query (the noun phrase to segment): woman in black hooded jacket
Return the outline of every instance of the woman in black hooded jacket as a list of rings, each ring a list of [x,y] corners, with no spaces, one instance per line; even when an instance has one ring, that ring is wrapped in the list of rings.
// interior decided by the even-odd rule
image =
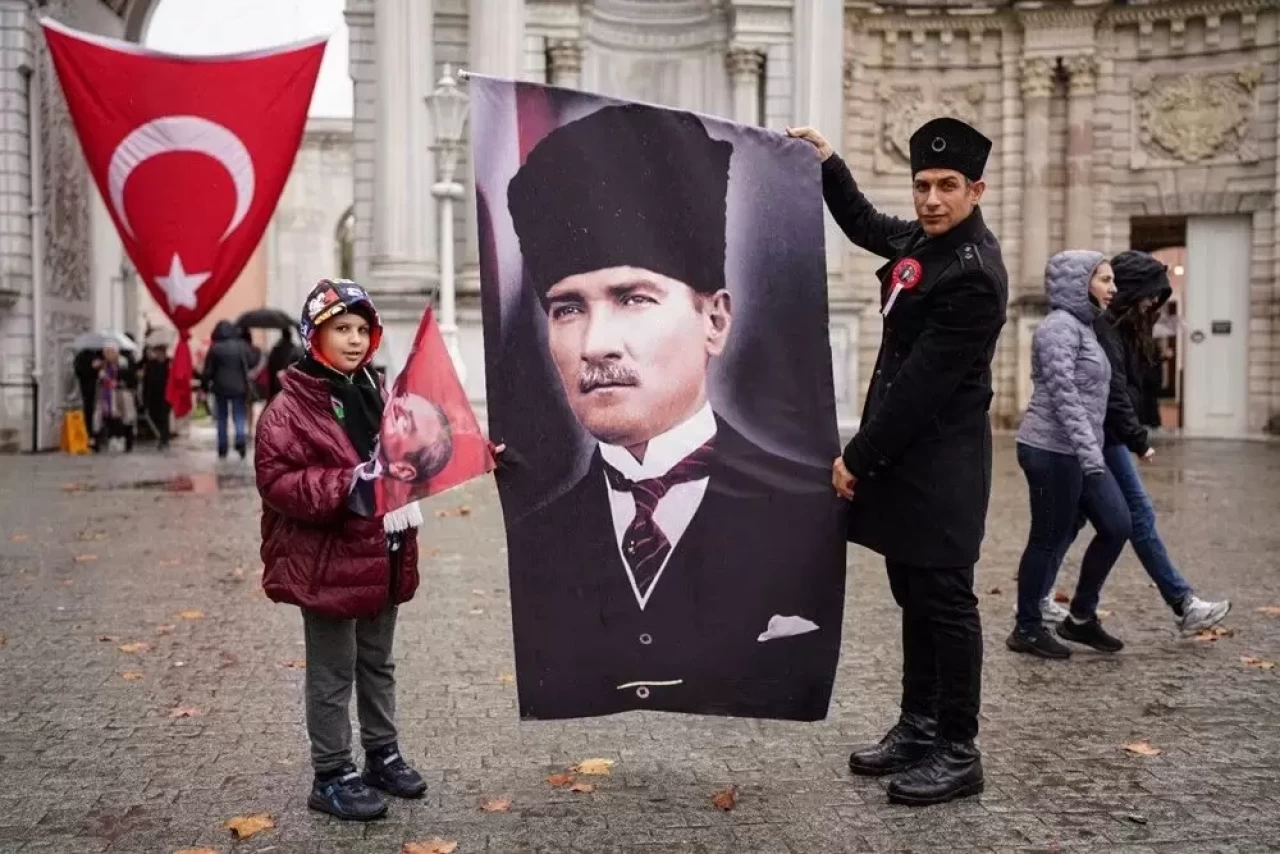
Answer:
[[[1172,293],[1166,266],[1147,253],[1127,250],[1111,259],[1117,293],[1109,307],[1095,322],[1095,332],[1111,364],[1112,372],[1104,425],[1104,459],[1124,495],[1132,521],[1131,546],[1173,613],[1178,628],[1187,634],[1211,627],[1224,619],[1232,607],[1229,601],[1214,602],[1199,598],[1171,560],[1156,528],[1154,507],[1134,463],[1133,454],[1146,462],[1154,458],[1147,429],[1141,424],[1138,414],[1143,404],[1143,377],[1159,355],[1151,331],[1159,312]],[[1070,545],[1069,541],[1058,558],[1059,565]],[[1053,577],[1044,593],[1052,594]],[[1085,522],[1079,519],[1077,531]]]

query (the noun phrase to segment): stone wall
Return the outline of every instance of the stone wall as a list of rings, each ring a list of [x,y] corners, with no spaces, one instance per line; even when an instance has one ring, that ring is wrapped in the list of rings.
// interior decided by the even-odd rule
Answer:
[[[1044,310],[1040,272],[1049,254],[1070,246],[1092,246],[1111,254],[1129,247],[1131,216],[1250,213],[1253,224],[1249,343],[1249,430],[1260,431],[1280,413],[1280,218],[1280,178],[1277,173],[1277,105],[1280,69],[1276,6],[1263,0],[1175,0],[1119,6],[1096,0],[977,4],[883,0],[875,4],[852,0],[846,4],[846,128],[842,148],[870,198],[889,213],[911,216],[904,141],[914,126],[938,114],[951,114],[975,123],[994,140],[983,213],[1002,243],[1011,281],[1009,322],[997,355],[995,414],[999,423],[1016,424],[1029,394],[1030,337]],[[859,299],[874,306],[878,259],[850,248],[845,263]],[[861,363],[865,372],[875,358],[881,330],[877,313],[864,313]]]
[[[111,273],[94,267],[113,262],[118,274],[120,250],[95,252],[91,207],[94,190],[35,16],[29,12],[27,2],[0,2],[0,38],[4,49],[0,77],[0,131],[4,141],[0,215],[0,352],[3,356],[0,384],[0,448],[31,448],[32,397],[29,385],[35,353],[32,331],[32,222],[43,231],[43,316],[39,321],[43,359],[40,383],[40,417],[43,446],[56,445],[63,409],[75,405],[79,395],[71,371],[70,341],[94,324],[93,284]],[[125,26],[115,8],[103,3],[51,0],[39,12],[77,29],[121,38]],[[31,162],[28,105],[28,79],[33,71],[41,135],[43,209],[33,218],[30,186]]]

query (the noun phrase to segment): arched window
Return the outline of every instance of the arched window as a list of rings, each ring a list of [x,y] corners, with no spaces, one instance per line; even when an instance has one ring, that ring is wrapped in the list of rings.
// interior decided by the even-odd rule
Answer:
[[[336,228],[335,239],[336,266],[339,277],[347,279],[354,279],[354,207],[350,207],[341,217]]]

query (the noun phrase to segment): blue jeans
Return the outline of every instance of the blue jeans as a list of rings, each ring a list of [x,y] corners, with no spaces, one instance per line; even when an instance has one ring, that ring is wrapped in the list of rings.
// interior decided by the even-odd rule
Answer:
[[[1094,527],[1095,535],[1084,555],[1076,591],[1070,606],[1072,615],[1082,621],[1095,617],[1101,589],[1131,534],[1130,514],[1120,487],[1109,471],[1086,478],[1076,456],[1042,450],[1018,443],[1017,459],[1027,479],[1030,493],[1031,521],[1028,543],[1019,565],[1017,626],[1026,633],[1041,627],[1040,601],[1052,584],[1062,560],[1078,530],[1077,518],[1082,513]]]
[[[1104,448],[1104,454],[1108,467],[1128,505],[1132,526],[1131,544],[1145,570],[1157,587],[1166,604],[1173,608],[1193,592],[1192,587],[1173,564],[1157,531],[1154,506],[1143,484],[1133,457],[1125,446],[1115,445]],[[1058,560],[1059,565],[1075,537],[1074,533]],[[1052,589],[1052,577],[1045,591],[1046,596]],[[1076,534],[1084,522],[1082,518],[1077,522]]]
[[[243,397],[229,398],[218,396],[215,399],[215,418],[217,433],[217,450],[220,457],[226,456],[228,452],[228,416],[234,419],[235,445],[238,451],[247,447],[247,400]]]

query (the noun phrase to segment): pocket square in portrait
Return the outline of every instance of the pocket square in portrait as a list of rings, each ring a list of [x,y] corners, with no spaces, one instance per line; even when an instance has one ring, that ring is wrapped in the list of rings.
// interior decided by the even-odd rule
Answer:
[[[804,634],[818,630],[819,626],[815,623],[802,617],[775,615],[770,619],[765,632],[759,635],[758,642],[765,642],[770,640]]]

